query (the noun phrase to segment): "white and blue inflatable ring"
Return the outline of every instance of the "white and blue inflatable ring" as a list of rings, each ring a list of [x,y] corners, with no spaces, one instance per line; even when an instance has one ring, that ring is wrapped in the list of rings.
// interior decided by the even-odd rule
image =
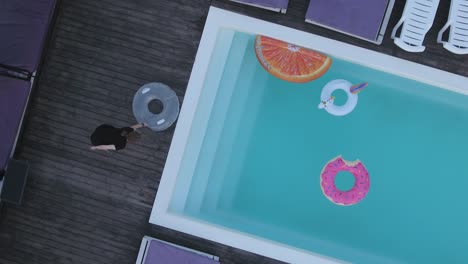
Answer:
[[[148,127],[155,131],[161,131],[170,127],[176,120],[178,116],[180,107],[178,98],[175,92],[168,86],[161,83],[154,82],[143,85],[136,93],[133,100],[133,112],[135,117],[139,123],[146,123]],[[161,112],[157,114],[152,113],[148,108],[148,104],[155,99],[161,101],[163,108]]]
[[[352,85],[349,81],[340,79],[330,81],[330,82],[326,84],[322,90],[321,95],[321,102],[318,107],[320,109],[325,109],[329,113],[336,116],[343,116],[348,114],[352,112],[356,106],[358,102],[358,95],[350,92]],[[333,103],[333,98],[332,93],[337,90],[343,90],[347,95],[347,100],[344,105],[338,106]]]

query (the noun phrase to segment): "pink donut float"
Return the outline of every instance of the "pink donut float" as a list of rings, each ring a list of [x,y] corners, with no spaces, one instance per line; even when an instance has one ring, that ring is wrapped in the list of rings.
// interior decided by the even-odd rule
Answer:
[[[321,188],[325,196],[331,201],[336,204],[346,206],[353,205],[361,201],[368,193],[370,186],[370,178],[367,170],[360,160],[352,162],[346,161],[339,156],[327,162],[321,173]],[[335,177],[339,171],[346,171],[353,174],[355,179],[355,184],[349,191],[343,191],[338,189],[335,184]]]

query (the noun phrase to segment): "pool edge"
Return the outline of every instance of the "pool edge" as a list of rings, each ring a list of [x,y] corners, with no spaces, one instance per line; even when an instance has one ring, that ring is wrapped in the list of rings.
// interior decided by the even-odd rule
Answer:
[[[210,8],[189,81],[187,91],[161,180],[149,221],[150,223],[159,225],[252,252],[287,262],[298,263],[343,263],[343,262],[275,242],[234,231],[199,221],[195,221],[172,213],[168,211],[182,159],[200,94],[202,90],[206,72],[216,40],[216,34],[220,28],[230,28],[235,30],[252,34],[263,34],[317,50],[348,61],[443,88],[451,91],[468,95],[468,78],[380,53],[322,37],[257,19],[238,14],[214,7]],[[366,62],[358,61],[360,57],[366,57]]]

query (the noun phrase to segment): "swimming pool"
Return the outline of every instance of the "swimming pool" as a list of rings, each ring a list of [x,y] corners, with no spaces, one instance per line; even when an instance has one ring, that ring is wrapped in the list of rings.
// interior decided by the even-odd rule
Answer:
[[[468,209],[464,192],[468,184],[468,167],[463,165],[468,148],[465,137],[468,133],[468,79],[463,77],[303,32],[211,7],[208,16],[179,119],[150,219],[153,223],[291,263],[462,263],[467,261]],[[301,84],[280,80],[264,70],[255,54],[254,41],[257,34],[265,35],[319,51],[333,59],[330,68],[318,79]],[[350,161],[361,160],[370,174],[370,189],[364,199],[351,206],[337,205],[325,197],[320,181],[322,170],[327,162],[340,155]],[[350,113],[338,116],[317,107],[323,101],[322,90],[332,81],[337,79],[356,84],[367,82],[368,86],[359,95],[357,103]],[[340,190],[353,186],[354,178],[342,173],[334,181]],[[334,93],[336,105],[346,104],[346,94]]]

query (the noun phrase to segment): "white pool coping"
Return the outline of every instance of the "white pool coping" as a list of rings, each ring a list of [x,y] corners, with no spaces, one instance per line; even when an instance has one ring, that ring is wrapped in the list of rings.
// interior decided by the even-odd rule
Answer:
[[[345,263],[328,257],[243,233],[172,213],[168,210],[175,187],[178,174],[194,117],[215,43],[218,31],[223,28],[227,28],[252,34],[261,34],[320,51],[335,57],[425,83],[463,94],[468,95],[468,78],[369,50],[294,29],[216,8],[211,6],[207,19],[194,64],[179,118],[150,218],[148,222],[155,224],[258,254],[290,263],[331,263]]]

